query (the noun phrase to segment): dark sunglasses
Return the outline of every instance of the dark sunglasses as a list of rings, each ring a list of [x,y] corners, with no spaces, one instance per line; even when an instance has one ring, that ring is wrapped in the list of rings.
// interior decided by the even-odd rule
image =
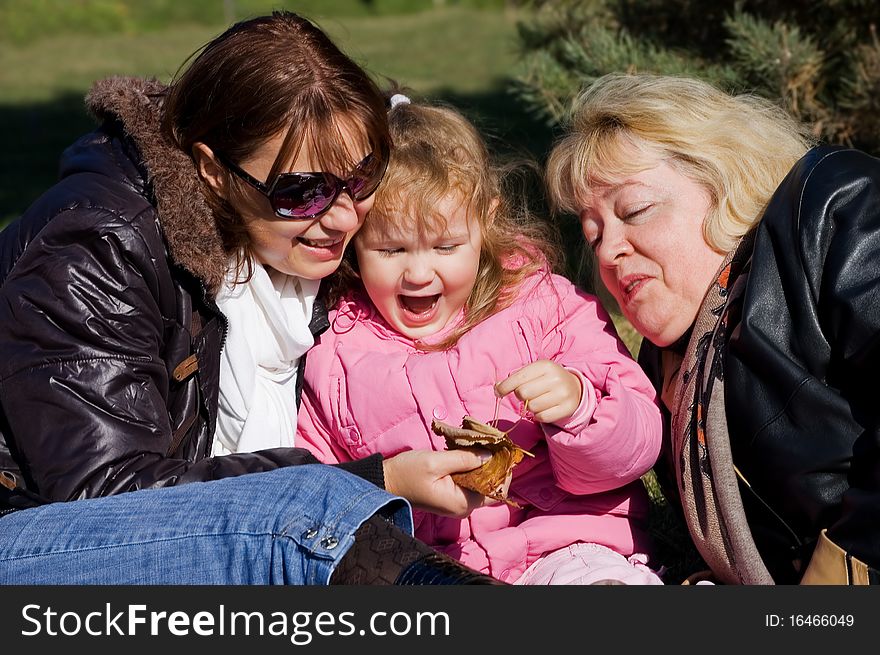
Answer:
[[[375,192],[384,176],[387,166],[387,158],[381,162],[371,153],[353,168],[349,176],[344,180],[329,172],[291,172],[278,174],[271,182],[261,182],[225,158],[221,158],[221,162],[232,172],[267,197],[276,215],[282,218],[291,220],[314,219],[329,210],[344,189],[354,201],[363,201]]]

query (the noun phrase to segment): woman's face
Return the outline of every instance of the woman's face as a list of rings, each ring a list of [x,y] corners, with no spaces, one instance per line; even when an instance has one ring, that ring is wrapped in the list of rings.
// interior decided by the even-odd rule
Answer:
[[[580,218],[585,239],[594,251],[602,281],[617,301],[623,313],[637,331],[659,347],[668,346],[680,338],[692,325],[702,301],[724,257],[710,247],[703,238],[702,226],[711,206],[711,198],[707,190],[663,159],[659,163],[646,159],[646,169],[605,184],[592,185],[586,205],[581,209]]]
[[[250,241],[251,251],[260,263],[284,273],[312,280],[319,280],[333,273],[339,266],[345,247],[360,227],[373,203],[373,196],[357,202],[344,190],[328,211],[313,219],[289,220],[278,217],[265,196],[249,186],[244,186],[249,201],[236,208],[243,217]],[[257,179],[271,183],[267,177],[284,140],[284,134],[280,133],[266,142],[249,158],[240,162],[238,166]],[[284,170],[294,172],[317,172],[321,170],[311,149],[305,144],[296,157]],[[368,153],[353,144],[350,148],[351,161],[360,162]],[[350,171],[328,171],[343,179],[349,178]],[[342,129],[343,137],[349,136],[349,131]],[[357,139],[351,138],[350,143],[360,143]]]

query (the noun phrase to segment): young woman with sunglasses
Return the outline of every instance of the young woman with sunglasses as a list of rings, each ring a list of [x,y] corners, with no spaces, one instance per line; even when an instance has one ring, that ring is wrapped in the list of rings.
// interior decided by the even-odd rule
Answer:
[[[293,442],[303,356],[328,321],[316,294],[320,279],[337,270],[345,246],[363,222],[385,170],[391,144],[382,96],[369,77],[309,21],[285,11],[236,24],[208,44],[169,87],[152,80],[113,78],[96,84],[87,101],[102,125],[64,152],[60,180],[0,237],[0,583],[423,583],[479,583],[488,581],[412,539],[410,508],[397,494],[453,515],[465,515],[483,499],[454,485],[448,474],[477,467],[481,458],[469,453],[410,452],[388,460],[374,457],[340,467],[323,466]]]

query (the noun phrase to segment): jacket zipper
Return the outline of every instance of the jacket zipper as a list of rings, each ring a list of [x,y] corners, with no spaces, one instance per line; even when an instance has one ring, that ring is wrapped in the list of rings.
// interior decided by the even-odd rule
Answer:
[[[205,284],[200,280],[198,280],[201,294],[201,301],[204,306],[215,314],[220,322],[221,330],[220,352],[222,353],[228,334],[228,319],[219,308],[213,299],[209,298]],[[203,456],[207,458],[211,457],[211,453],[215,437],[216,423],[216,417],[211,421],[211,414],[207,405],[206,396],[202,391],[201,382],[197,386],[199,398],[199,404],[203,406],[207,414],[209,421],[213,423],[213,426],[209,426],[210,438],[206,440]]]

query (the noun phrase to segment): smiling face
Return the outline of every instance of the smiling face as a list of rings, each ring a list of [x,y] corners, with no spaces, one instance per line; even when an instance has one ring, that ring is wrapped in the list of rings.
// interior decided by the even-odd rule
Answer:
[[[580,218],[585,239],[593,249],[602,281],[617,301],[623,313],[637,331],[660,347],[668,346],[680,338],[692,325],[704,297],[725,256],[709,247],[703,236],[703,223],[712,206],[710,193],[666,160],[646,158],[646,167],[641,171],[591,185],[582,203]]]
[[[467,203],[455,195],[447,195],[438,203],[437,211],[446,221],[435,221],[435,229],[419,230],[417,221],[406,216],[394,216],[386,223],[370,221],[354,242],[362,282],[372,301],[386,321],[401,334],[413,339],[426,338],[444,329],[464,306],[475,284],[479,264],[482,239],[477,219],[471,216]]]
[[[373,203],[373,196],[357,202],[344,190],[329,210],[314,219],[288,220],[276,216],[267,198],[251,186],[242,185],[247,201],[237,208],[244,220],[249,239],[250,250],[260,263],[287,274],[313,280],[319,280],[333,273],[339,265],[346,246],[363,223],[366,215]],[[270,182],[267,178],[284,140],[282,132],[265,142],[251,157],[239,163],[239,167],[258,180]],[[295,172],[316,172],[322,170],[307,141],[293,160],[284,170]],[[350,138],[350,161],[359,162],[368,154],[366,148],[358,145],[359,139]],[[345,180],[351,171],[328,171]],[[352,137],[342,128],[343,137]]]

